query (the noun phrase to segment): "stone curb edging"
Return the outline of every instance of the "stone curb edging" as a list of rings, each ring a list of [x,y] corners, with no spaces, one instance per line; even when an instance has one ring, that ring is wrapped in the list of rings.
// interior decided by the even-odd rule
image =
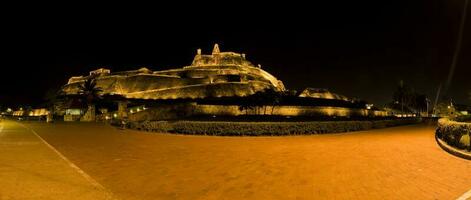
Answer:
[[[467,192],[457,199],[455,200],[470,200],[471,198],[471,190]]]
[[[442,149],[451,154],[458,157],[465,159],[471,160],[471,153],[466,153],[456,149],[450,146],[445,142],[438,138],[436,134],[435,133],[435,138],[437,143]],[[470,190],[455,200],[467,200],[471,199],[471,190]]]
[[[441,148],[447,152],[456,156],[464,159],[471,160],[471,153],[467,153],[457,149],[450,146],[445,142],[438,138],[436,134],[435,133],[435,138],[437,142],[437,143]]]

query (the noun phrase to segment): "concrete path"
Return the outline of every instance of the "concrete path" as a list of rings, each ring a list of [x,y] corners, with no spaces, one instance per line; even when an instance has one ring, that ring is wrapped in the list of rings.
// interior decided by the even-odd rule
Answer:
[[[59,153],[51,146],[43,140],[33,131],[16,122],[10,121],[2,121],[0,124],[0,200],[19,199],[66,199],[70,200],[75,199],[114,199],[111,194],[95,181]]]

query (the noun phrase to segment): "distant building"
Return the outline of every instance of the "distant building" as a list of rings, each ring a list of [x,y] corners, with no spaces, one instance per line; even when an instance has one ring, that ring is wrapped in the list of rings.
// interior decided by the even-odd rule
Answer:
[[[453,117],[457,115],[456,109],[454,105],[451,101],[444,101],[437,104],[434,109],[434,115],[440,117]]]
[[[103,75],[107,75],[111,73],[112,72],[108,69],[101,68],[90,72],[90,76],[99,75],[97,76]]]
[[[49,114],[49,111],[45,108],[40,108],[36,109],[32,109],[26,110],[21,109],[16,111],[13,111],[12,116],[17,117],[23,117],[21,116],[28,117],[40,117],[45,116]]]
[[[305,88],[307,89],[303,90],[299,96],[300,97],[314,98],[327,99],[334,99],[339,100],[350,101],[347,97],[334,93],[333,93],[326,89],[312,88]]]

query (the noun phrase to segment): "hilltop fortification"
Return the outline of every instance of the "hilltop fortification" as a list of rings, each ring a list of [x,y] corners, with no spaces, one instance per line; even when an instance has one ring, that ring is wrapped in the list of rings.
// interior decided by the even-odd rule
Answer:
[[[102,68],[91,72],[86,76],[71,77],[62,90],[67,94],[77,94],[79,91],[79,86],[86,80],[92,78],[96,80],[98,86],[103,90],[103,94],[115,94],[122,95],[127,98],[136,99],[192,99],[212,97],[222,97],[245,96],[253,94],[258,91],[264,90],[270,88],[279,91],[285,91],[283,83],[271,74],[261,69],[260,65],[256,66],[246,59],[245,54],[230,52],[220,52],[219,47],[216,43],[213,50],[209,55],[202,54],[201,49],[198,49],[193,61],[191,65],[180,68],[160,71],[153,71],[147,68],[141,68],[137,70],[118,72],[112,72],[108,69]]]

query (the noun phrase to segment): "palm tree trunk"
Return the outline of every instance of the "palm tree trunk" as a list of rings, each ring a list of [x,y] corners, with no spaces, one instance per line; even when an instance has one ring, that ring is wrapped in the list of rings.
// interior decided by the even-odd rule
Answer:
[[[88,111],[90,115],[90,116],[89,120],[93,122],[94,121],[96,120],[96,115],[95,106],[96,105],[92,104],[88,106]]]

